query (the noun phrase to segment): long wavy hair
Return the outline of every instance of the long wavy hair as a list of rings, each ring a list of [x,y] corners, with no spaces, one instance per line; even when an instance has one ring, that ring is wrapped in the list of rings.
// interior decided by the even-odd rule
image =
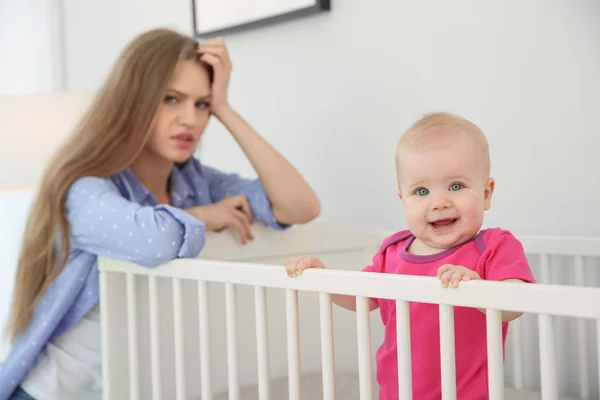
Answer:
[[[113,66],[107,79],[96,95],[87,111],[79,122],[70,138],[60,147],[51,160],[44,173],[28,218],[19,258],[7,332],[13,341],[27,328],[34,310],[47,288],[64,268],[70,253],[70,233],[65,204],[67,193],[71,185],[78,179],[85,176],[109,176],[120,172],[129,167],[145,146],[149,137],[157,110],[166,93],[169,83],[179,60],[195,60],[207,68],[212,81],[212,72],[209,66],[198,61],[196,41],[192,38],[167,29],[156,29],[139,35],[127,45]],[[60,246],[55,245],[58,237]]]

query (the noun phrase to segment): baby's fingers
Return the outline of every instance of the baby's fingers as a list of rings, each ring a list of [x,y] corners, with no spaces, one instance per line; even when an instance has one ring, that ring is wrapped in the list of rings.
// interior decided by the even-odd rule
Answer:
[[[301,275],[304,270],[308,268],[324,268],[323,264],[316,257],[312,256],[303,256],[290,259],[291,260],[286,261],[286,269],[289,276],[294,277]]]
[[[459,273],[456,268],[453,267],[443,272],[440,274],[438,274],[440,280],[443,287],[448,287],[449,284],[451,280],[456,273]]]
[[[317,258],[313,256],[309,256],[302,258],[298,264],[298,268],[302,271],[308,268],[325,268],[321,261]]]
[[[288,275],[288,276],[292,277],[296,276],[297,272],[297,265],[300,259],[299,257],[294,257],[289,259],[285,262],[284,266]]]
[[[461,280],[463,280],[465,276],[465,271],[461,270],[457,270],[451,277],[450,279],[449,286],[453,288],[457,288]]]
[[[455,266],[451,264],[445,264],[440,267],[437,272],[437,276],[439,279],[447,272],[454,268],[455,268]]]

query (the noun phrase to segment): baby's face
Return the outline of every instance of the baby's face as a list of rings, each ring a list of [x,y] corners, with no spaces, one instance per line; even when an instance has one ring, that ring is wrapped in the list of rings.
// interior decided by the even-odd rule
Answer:
[[[473,238],[481,228],[485,210],[489,209],[494,185],[494,181],[488,177],[484,162],[474,144],[464,140],[457,140],[426,146],[419,150],[401,149],[399,176],[399,194],[403,202],[405,215],[410,230],[420,242],[424,251],[431,254],[459,245]]]

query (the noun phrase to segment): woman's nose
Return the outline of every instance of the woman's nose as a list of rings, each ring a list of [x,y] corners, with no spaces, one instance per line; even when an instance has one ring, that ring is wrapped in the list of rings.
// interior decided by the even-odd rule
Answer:
[[[179,120],[179,122],[183,125],[187,127],[193,127],[196,123],[196,115],[195,108],[192,106],[184,105],[180,111]]]

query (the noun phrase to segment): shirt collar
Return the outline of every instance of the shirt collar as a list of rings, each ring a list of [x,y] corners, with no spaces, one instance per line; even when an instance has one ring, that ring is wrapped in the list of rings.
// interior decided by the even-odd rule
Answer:
[[[189,160],[183,163],[174,164],[170,178],[170,192],[173,204],[176,208],[182,206],[188,198],[195,198],[196,194],[189,181],[190,172],[193,168],[192,164]],[[130,200],[142,204],[148,204],[149,199],[154,198],[148,190],[135,175],[130,168],[126,168],[121,174],[123,184]]]
[[[170,192],[172,199],[173,205],[177,207],[185,203],[188,198],[196,198],[196,193],[190,183],[190,172],[192,168],[190,160],[182,164],[174,164],[170,178]]]

